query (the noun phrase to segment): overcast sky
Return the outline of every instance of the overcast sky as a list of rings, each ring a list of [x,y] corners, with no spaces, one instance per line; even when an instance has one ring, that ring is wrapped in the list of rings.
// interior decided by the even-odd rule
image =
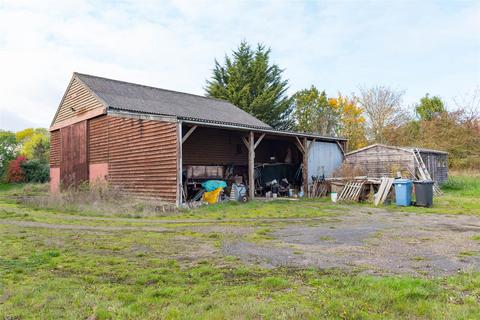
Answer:
[[[28,126],[48,127],[73,72],[75,71],[186,92],[204,94],[205,79],[210,76],[215,58],[221,59],[244,39],[253,44],[260,42],[271,47],[273,61],[285,69],[284,77],[290,80],[290,93],[314,85],[330,94],[357,92],[359,86],[386,85],[398,90],[405,90],[404,105],[412,105],[427,92],[440,96],[453,106],[452,98],[463,96],[480,85],[480,1],[447,2],[443,1],[334,1],[303,2],[295,1],[140,1],[46,1],[0,0],[0,129],[18,130]]]

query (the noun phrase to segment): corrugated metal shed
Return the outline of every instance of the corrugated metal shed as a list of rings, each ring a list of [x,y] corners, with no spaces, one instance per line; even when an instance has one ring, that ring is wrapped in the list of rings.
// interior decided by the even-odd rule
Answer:
[[[308,178],[310,184],[312,181],[312,176],[320,176],[325,175],[325,177],[332,177],[333,172],[342,164],[343,160],[343,153],[338,144],[326,142],[318,141],[314,141],[312,146],[309,151],[308,160],[308,164],[309,174]]]

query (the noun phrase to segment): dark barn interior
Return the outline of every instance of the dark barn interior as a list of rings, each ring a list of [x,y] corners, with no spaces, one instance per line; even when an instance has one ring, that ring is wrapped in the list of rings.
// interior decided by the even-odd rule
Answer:
[[[201,183],[206,180],[216,179],[226,181],[229,186],[236,182],[241,182],[248,185],[248,171],[249,151],[244,141],[248,135],[244,132],[226,129],[203,127],[197,127],[184,125],[182,129],[182,136],[187,138],[182,145],[182,172],[184,196],[188,200],[192,199],[201,188]],[[299,190],[303,182],[302,178],[301,167],[303,159],[302,155],[295,143],[296,139],[292,137],[282,137],[274,135],[264,135],[255,149],[255,196],[265,196],[268,191],[272,191],[271,181],[277,180],[280,190],[273,190],[280,195],[287,195],[289,189]],[[256,134],[254,139],[258,141],[262,134]],[[191,129],[191,134],[187,135]]]

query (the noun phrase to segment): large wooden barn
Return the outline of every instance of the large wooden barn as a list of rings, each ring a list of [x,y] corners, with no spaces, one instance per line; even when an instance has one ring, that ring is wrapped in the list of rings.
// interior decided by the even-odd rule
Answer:
[[[414,150],[417,149],[422,159],[424,164],[433,180],[440,184],[444,182],[448,179],[448,153],[443,151],[422,148],[404,147],[399,147],[380,144],[375,144],[350,152],[345,155],[345,163],[355,166],[359,166],[364,170],[366,175],[370,177],[395,177],[399,170],[404,176],[417,176],[419,164],[415,158]]]
[[[313,176],[323,175],[328,177],[342,162],[346,139],[276,130],[226,101],[82,74],[74,73],[51,124],[51,191],[56,192],[65,187],[85,181],[107,181],[111,185],[134,195],[153,197],[178,204],[182,203],[187,195],[187,182],[212,178],[223,179],[227,176],[243,176],[249,187],[250,198],[254,196],[256,186],[254,176],[258,167],[277,166],[306,190],[308,181]],[[298,179],[298,168],[305,168]]]

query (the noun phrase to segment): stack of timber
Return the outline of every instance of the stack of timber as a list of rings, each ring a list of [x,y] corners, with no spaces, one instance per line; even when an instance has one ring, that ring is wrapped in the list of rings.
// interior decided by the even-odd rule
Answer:
[[[362,190],[365,183],[365,181],[349,181],[343,188],[340,193],[338,197],[338,201],[359,201]]]
[[[322,180],[315,180],[312,185],[310,195],[310,197],[313,197],[318,198],[326,196],[327,194],[330,190],[330,184],[328,181]]]
[[[377,205],[385,202],[392,187],[394,180],[394,178],[388,178],[386,177],[381,179],[381,183],[378,191],[374,196],[374,202],[375,206],[379,206]]]

